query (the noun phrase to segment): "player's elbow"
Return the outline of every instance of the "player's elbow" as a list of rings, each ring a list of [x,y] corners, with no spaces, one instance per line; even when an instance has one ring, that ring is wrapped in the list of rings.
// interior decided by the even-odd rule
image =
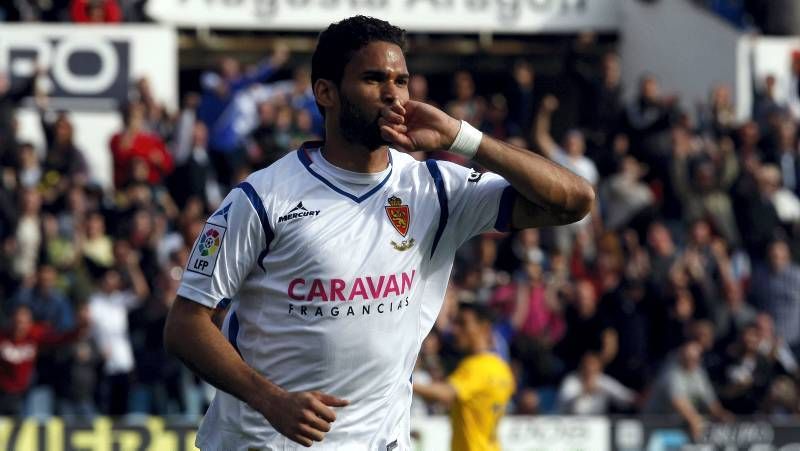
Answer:
[[[592,210],[595,200],[595,190],[589,182],[580,177],[576,177],[577,180],[573,188],[570,205],[566,212],[567,220],[566,222],[570,223],[579,221],[588,215]]]

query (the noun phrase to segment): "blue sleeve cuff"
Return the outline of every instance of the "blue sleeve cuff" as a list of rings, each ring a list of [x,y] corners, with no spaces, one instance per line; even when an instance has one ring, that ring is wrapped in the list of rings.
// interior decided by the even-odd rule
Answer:
[[[503,191],[500,199],[500,203],[494,228],[499,231],[504,232],[509,232],[511,229],[512,216],[514,204],[518,194],[516,190],[511,186],[507,186]]]

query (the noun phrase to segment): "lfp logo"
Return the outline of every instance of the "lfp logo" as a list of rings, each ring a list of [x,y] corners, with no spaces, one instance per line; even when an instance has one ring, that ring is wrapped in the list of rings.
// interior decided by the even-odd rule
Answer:
[[[212,228],[212,229],[207,230],[203,238],[199,243],[199,249],[201,256],[206,257],[214,255],[218,249],[220,245],[220,234],[218,230]]]
[[[196,247],[193,250],[186,270],[211,277],[215,268],[219,250],[223,242],[226,231],[226,227],[210,223],[206,223],[203,230],[198,238]]]

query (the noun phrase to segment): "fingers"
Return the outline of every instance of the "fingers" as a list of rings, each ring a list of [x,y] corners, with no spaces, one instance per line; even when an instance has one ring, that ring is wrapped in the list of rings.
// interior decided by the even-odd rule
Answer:
[[[311,403],[310,408],[313,414],[317,417],[329,423],[336,420],[336,415],[334,411],[319,400],[315,400]]]
[[[302,438],[313,440],[311,441],[321,442],[325,436],[325,432],[319,430],[309,425],[305,424],[301,424],[299,428],[299,433]]]
[[[381,136],[386,140],[393,144],[396,147],[406,152],[414,150],[414,146],[412,141],[404,134],[397,131],[393,128],[386,125],[380,127]]]
[[[395,99],[395,100],[390,106],[390,110],[395,113],[396,113],[404,117],[405,116],[407,111],[406,110],[405,106],[402,105],[399,99]]]
[[[406,110],[401,106],[396,103],[389,106],[387,106],[381,109],[380,119],[390,124],[405,124],[405,119],[404,115]]]
[[[336,407],[344,407],[349,405],[349,401],[328,394],[317,392],[315,392],[314,395],[327,406]]]
[[[386,126],[398,132],[399,133],[404,134],[408,132],[408,127],[401,123],[393,123],[383,118],[379,118],[378,123],[379,127]]]
[[[336,420],[336,415],[331,407],[342,407],[348,405],[349,401],[319,392],[296,393],[299,409],[292,415],[294,419],[283,433],[295,442],[307,447],[311,446],[313,442],[323,441],[326,433],[331,430],[331,423]]]

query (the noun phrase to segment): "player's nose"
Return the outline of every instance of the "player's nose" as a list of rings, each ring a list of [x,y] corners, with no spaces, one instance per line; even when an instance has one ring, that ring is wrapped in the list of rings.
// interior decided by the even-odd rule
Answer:
[[[391,82],[388,82],[383,84],[381,92],[381,98],[382,102],[386,105],[391,105],[399,99],[400,89],[396,84]]]

